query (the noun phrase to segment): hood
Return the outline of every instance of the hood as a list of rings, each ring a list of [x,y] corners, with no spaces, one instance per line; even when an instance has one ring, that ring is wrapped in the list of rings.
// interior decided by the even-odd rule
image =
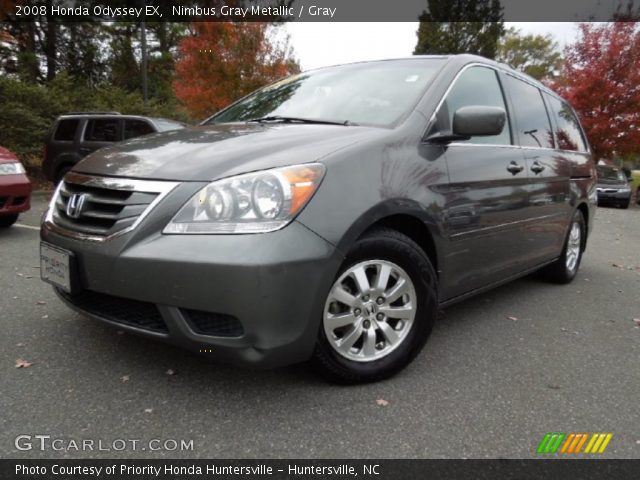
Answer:
[[[73,170],[82,173],[111,176],[163,180],[186,181],[209,181],[226,176],[280,166],[316,161],[338,150],[370,137],[379,137],[383,129],[366,127],[302,124],[252,124],[231,124],[191,127],[179,130],[155,134],[130,140],[99,150],[88,156],[76,165]]]
[[[16,155],[9,150],[5,148],[0,146],[0,163],[13,163],[19,161]]]

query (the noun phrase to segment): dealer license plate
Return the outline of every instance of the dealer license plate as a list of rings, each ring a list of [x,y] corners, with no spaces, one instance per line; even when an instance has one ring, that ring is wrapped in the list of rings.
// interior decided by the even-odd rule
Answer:
[[[71,264],[72,252],[52,246],[41,241],[40,248],[40,271],[42,280],[50,283],[62,289],[67,292],[71,293]]]

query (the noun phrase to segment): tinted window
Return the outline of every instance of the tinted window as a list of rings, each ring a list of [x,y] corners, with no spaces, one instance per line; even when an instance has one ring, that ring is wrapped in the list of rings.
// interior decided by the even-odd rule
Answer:
[[[79,123],[79,119],[67,119],[59,122],[55,132],[54,139],[60,141],[73,141],[75,137],[76,130]]]
[[[571,108],[565,103],[554,97],[545,94],[550,106],[551,111],[555,118],[557,128],[556,135],[559,150],[586,151],[587,149],[577,118]]]
[[[500,107],[506,111],[505,102],[496,72],[492,69],[480,67],[473,67],[463,72],[456,81],[441,107],[438,115],[439,131],[451,131],[455,111],[462,107],[469,106],[487,106]],[[468,142],[473,143],[500,144],[511,144],[509,120],[500,134],[495,136],[480,136],[471,138]]]
[[[389,126],[411,110],[419,100],[435,73],[440,69],[444,62],[438,59],[412,59],[408,60],[371,62],[319,69],[291,77],[269,86],[240,101],[206,122],[211,123],[242,122],[268,116],[294,117],[343,123],[348,122],[380,126]]]
[[[506,75],[508,88],[514,105],[514,114],[518,129],[517,136],[521,146],[531,147],[554,148],[553,135],[545,105],[540,90],[536,87],[524,82],[509,75]]]
[[[117,139],[118,119],[92,119],[88,121],[84,137],[85,141],[115,142]]]
[[[124,139],[127,139],[144,135],[156,132],[148,122],[140,120],[125,120],[124,133]]]

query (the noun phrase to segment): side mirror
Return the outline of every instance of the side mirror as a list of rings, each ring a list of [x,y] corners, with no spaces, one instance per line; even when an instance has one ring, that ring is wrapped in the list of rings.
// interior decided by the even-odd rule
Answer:
[[[467,106],[459,109],[454,113],[452,129],[454,135],[469,137],[478,136],[490,136],[499,135],[503,130],[506,120],[506,113],[504,109],[498,107],[480,106]]]
[[[438,132],[427,137],[427,141],[438,143],[448,143],[454,141],[467,140],[474,136],[489,136],[498,135],[503,131],[506,120],[506,113],[504,109],[498,107],[482,106],[467,106],[462,107],[455,111],[452,123],[452,130],[449,132]]]

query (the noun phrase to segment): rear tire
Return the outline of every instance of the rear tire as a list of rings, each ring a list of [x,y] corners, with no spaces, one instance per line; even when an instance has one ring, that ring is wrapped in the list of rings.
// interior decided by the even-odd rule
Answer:
[[[431,332],[437,313],[437,276],[428,258],[421,248],[410,238],[394,230],[382,228],[373,231],[358,241],[349,252],[328,294],[315,348],[311,361],[316,370],[330,381],[341,384],[358,384],[378,381],[392,376],[412,361],[425,344]]]
[[[584,216],[580,210],[576,210],[573,216],[567,235],[561,256],[553,263],[541,270],[543,278],[554,283],[564,284],[569,283],[574,279],[579,269],[586,241],[586,224]]]
[[[8,215],[4,215],[0,216],[0,228],[7,228],[13,225],[17,220],[19,216],[18,214],[10,214]]]

